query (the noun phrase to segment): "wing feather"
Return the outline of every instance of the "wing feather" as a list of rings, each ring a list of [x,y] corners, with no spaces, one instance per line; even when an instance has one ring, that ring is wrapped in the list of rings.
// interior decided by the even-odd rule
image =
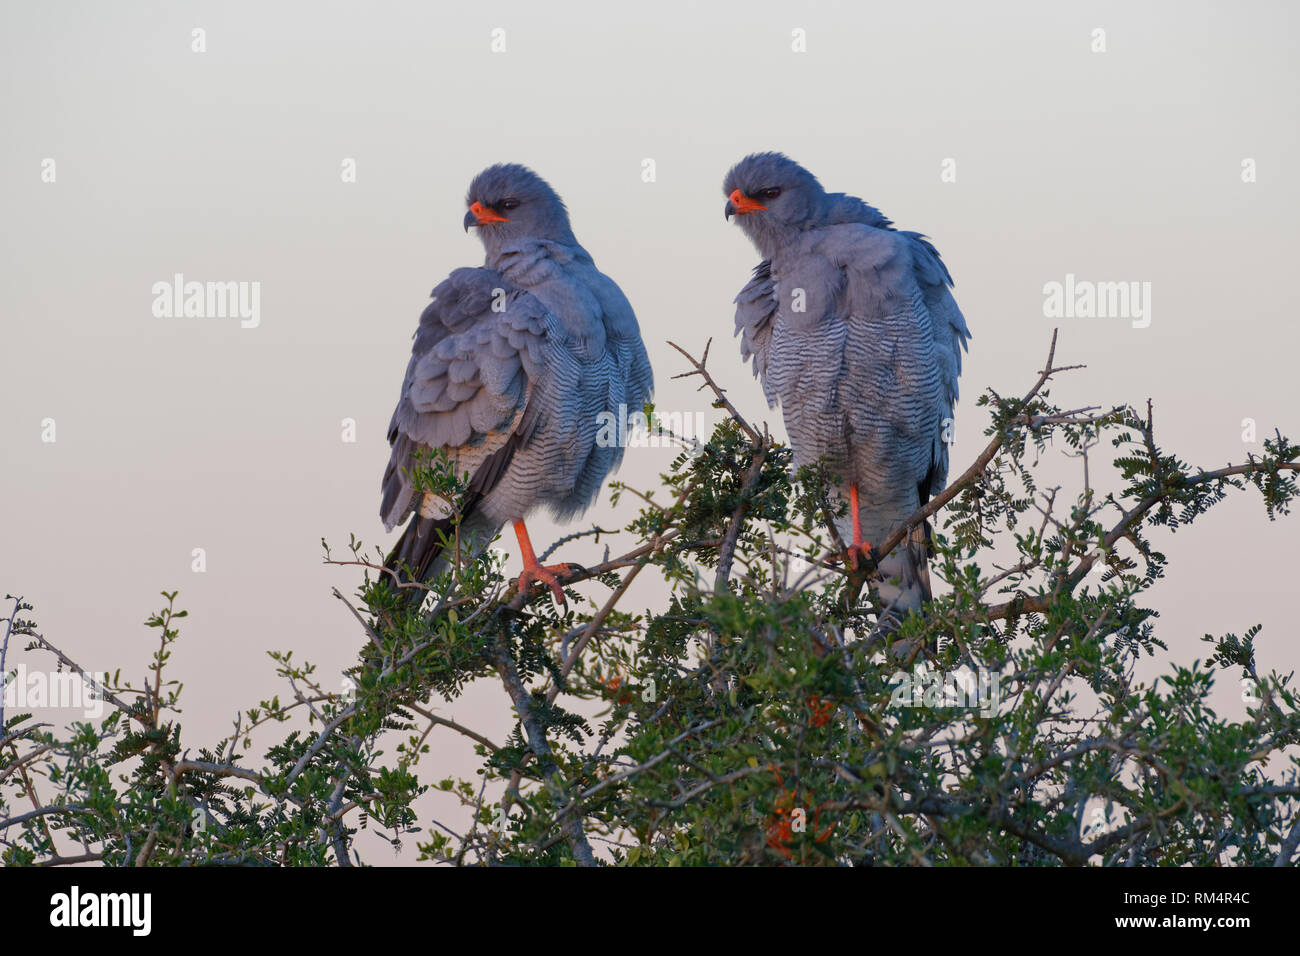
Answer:
[[[548,312],[535,297],[510,285],[498,272],[484,268],[458,269],[432,291],[432,300],[421,316],[401,393],[389,427],[390,459],[382,481],[381,515],[389,531],[418,508],[410,471],[420,449],[444,449],[460,470],[470,476],[470,500],[460,503],[463,511],[497,485],[515,451],[531,438],[538,417],[529,408],[530,385],[539,375]]]
[[[923,235],[913,232],[903,232],[910,242],[916,277],[933,330],[936,359],[939,365],[944,394],[941,420],[951,419],[959,393],[958,381],[962,370],[962,352],[967,350],[971,333],[951,291],[953,281],[937,250]],[[948,446],[941,438],[935,444],[932,465],[921,490],[921,503],[946,487],[948,468]],[[942,430],[946,433],[950,430],[950,424]]]
[[[742,360],[752,360],[753,375],[762,382],[770,405],[776,405],[777,396],[768,390],[767,374],[774,319],[779,309],[769,260],[762,260],[753,271],[753,276],[736,297],[735,334],[740,335]]]

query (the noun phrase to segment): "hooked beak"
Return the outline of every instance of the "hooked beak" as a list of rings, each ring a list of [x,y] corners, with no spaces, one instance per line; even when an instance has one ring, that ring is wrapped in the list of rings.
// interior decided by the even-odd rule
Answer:
[[[469,208],[469,210],[464,218],[463,223],[466,233],[471,226],[482,226],[486,224],[505,222],[509,221],[507,217],[500,216],[476,200]]]
[[[737,188],[730,194],[729,199],[724,209],[724,218],[729,220],[732,215],[742,215],[758,211],[765,211],[766,207],[754,200],[746,196]]]

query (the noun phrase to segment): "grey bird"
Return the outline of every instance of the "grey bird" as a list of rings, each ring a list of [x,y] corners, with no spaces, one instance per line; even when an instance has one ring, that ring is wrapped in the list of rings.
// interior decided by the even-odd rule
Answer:
[[[797,466],[825,462],[849,511],[838,530],[850,543],[847,559],[852,566],[946,485],[950,436],[963,352],[971,335],[950,290],[952,279],[933,245],[919,233],[897,230],[881,212],[854,196],[827,192],[811,173],[783,154],[769,152],[749,155],[727,172],[725,217],[735,219],[763,258],[736,300],[735,330],[771,405],[780,404]],[[931,599],[927,559],[928,526],[916,529],[878,565],[883,630],[892,630],[902,618]]]
[[[520,591],[539,581],[549,586],[559,602],[565,601],[556,574],[567,566],[542,567],[538,562],[523,520],[542,507],[563,522],[581,513],[595,500],[607,475],[620,464],[624,449],[616,442],[597,441],[603,416],[640,411],[653,392],[652,372],[634,312],[617,284],[597,269],[592,258],[574,237],[565,205],[548,183],[526,166],[499,163],[481,172],[469,186],[464,230],[475,229],[487,253],[483,267],[457,269],[436,287],[422,315],[388,435],[392,453],[382,481],[381,516],[388,530],[411,518],[385,565],[403,580],[427,582],[446,570],[452,555],[444,555],[444,543],[456,538],[468,553],[481,553],[508,521],[513,524],[523,557]],[[458,472],[469,479],[465,499],[455,502],[414,489],[410,468],[419,449],[444,449]]]

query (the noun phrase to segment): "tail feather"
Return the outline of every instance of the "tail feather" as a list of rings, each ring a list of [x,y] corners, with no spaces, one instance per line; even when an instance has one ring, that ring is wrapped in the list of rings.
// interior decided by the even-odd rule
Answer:
[[[876,583],[883,611],[894,614],[901,620],[908,612],[921,610],[933,597],[930,585],[925,528],[919,527],[912,530],[902,543],[881,560],[878,568],[881,580]]]
[[[881,606],[881,612],[870,638],[884,641],[895,633],[909,613],[914,611],[924,613],[925,607],[933,599],[928,566],[930,528],[927,523],[912,530],[904,541],[880,561],[877,569],[881,579],[872,583]],[[910,656],[910,648],[895,648],[896,656]]]
[[[451,518],[427,518],[415,513],[384,563],[385,569],[394,573],[384,575],[385,581],[391,589],[401,592],[406,599],[414,603],[422,600],[425,593],[423,589],[398,587],[399,584],[424,583],[432,576],[428,573],[445,548],[444,541],[454,541],[456,529]]]
[[[393,574],[383,574],[389,588],[400,592],[405,600],[417,607],[428,593],[421,587],[398,587],[398,584],[427,584],[444,573],[450,565],[458,544],[461,561],[472,560],[485,550],[499,531],[499,526],[475,511],[460,516],[458,528],[455,516],[425,517],[416,511],[385,561],[385,568]]]

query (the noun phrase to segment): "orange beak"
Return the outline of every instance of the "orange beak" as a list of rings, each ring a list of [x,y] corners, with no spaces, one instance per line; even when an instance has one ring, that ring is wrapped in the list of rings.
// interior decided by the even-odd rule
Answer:
[[[507,218],[499,215],[487,208],[485,208],[480,202],[476,201],[470,206],[470,210],[479,226],[488,223],[498,223],[510,221]]]
[[[765,211],[767,207],[748,197],[742,194],[740,190],[736,189],[730,194],[729,199],[736,215],[741,215],[758,211]]]

